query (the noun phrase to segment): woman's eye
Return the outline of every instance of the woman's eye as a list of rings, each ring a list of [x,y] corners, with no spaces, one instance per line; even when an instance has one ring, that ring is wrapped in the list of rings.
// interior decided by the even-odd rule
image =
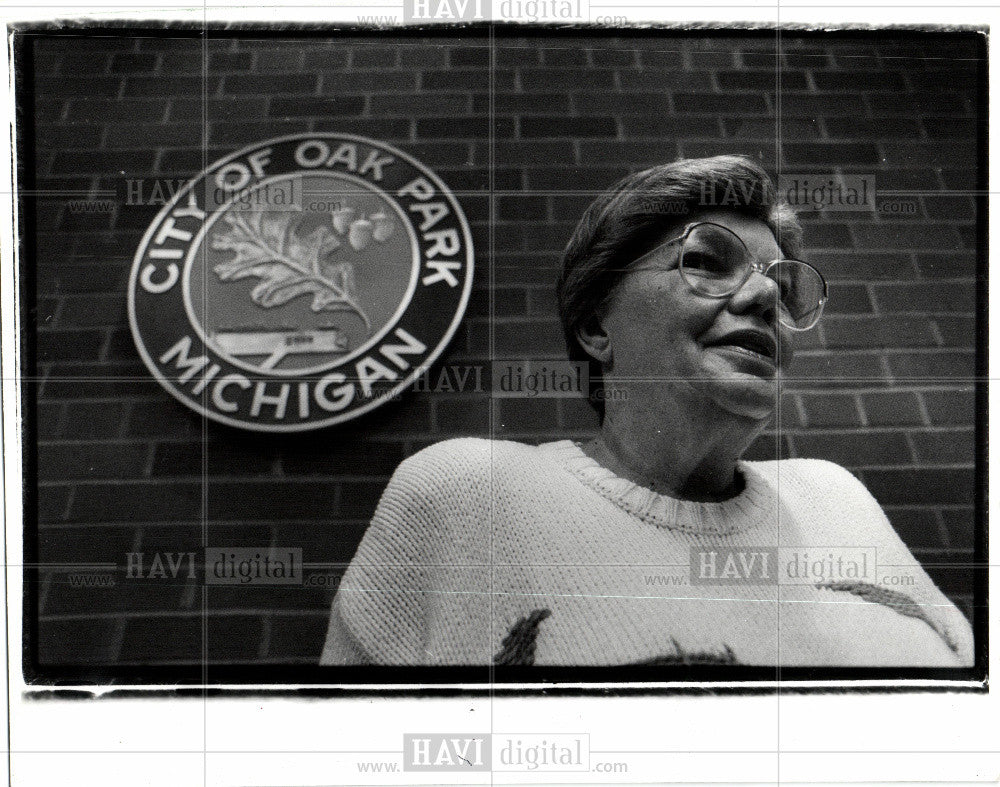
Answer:
[[[719,257],[710,253],[702,252],[687,252],[684,256],[683,263],[684,267],[691,270],[698,270],[707,273],[717,273],[722,271],[725,267]]]

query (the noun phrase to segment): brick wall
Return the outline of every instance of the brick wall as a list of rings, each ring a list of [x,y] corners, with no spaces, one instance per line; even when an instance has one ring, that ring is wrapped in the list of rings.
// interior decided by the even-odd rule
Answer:
[[[303,131],[339,131],[378,138],[415,155],[455,190],[472,224],[477,253],[476,286],[463,325],[438,367],[489,362],[491,344],[497,357],[550,357],[564,352],[552,294],[560,250],[592,195],[631,170],[685,156],[746,152],[788,173],[875,173],[879,190],[912,190],[913,215],[832,212],[805,215],[807,249],[832,284],[828,313],[818,330],[802,335],[796,367],[783,395],[781,425],[753,446],[752,459],[781,455],[824,457],[854,470],[881,501],[894,525],[943,588],[971,615],[974,529],[974,399],[977,268],[976,204],[966,191],[977,186],[976,134],[984,132],[977,88],[981,51],[969,37],[781,36],[781,92],[777,95],[774,36],[694,38],[668,36],[497,38],[493,76],[486,34],[433,38],[381,35],[368,38],[277,40],[80,36],[41,39],[22,50],[28,115],[35,133],[34,188],[50,191],[24,204],[35,209],[34,257],[25,273],[31,328],[37,327],[37,385],[25,386],[37,425],[38,559],[44,563],[124,564],[126,552],[201,552],[202,537],[219,546],[301,546],[307,562],[349,561],[388,476],[402,458],[439,439],[491,432],[490,400],[484,392],[415,393],[347,426],[294,437],[256,436],[205,422],[172,399],[149,375],[134,349],[125,314],[125,286],[133,254],[156,209],[121,201],[124,178],[189,178],[220,156],[268,137]],[[40,662],[44,665],[184,663],[312,663],[320,652],[329,588],[202,588],[183,571],[176,579],[126,580],[119,570],[114,587],[74,587],[68,572],[52,565],[38,574]],[[596,420],[583,400],[498,400],[492,426],[496,437],[534,441],[590,435]],[[107,213],[74,211],[69,191],[95,197],[110,189],[117,204]],[[490,187],[495,189],[495,223],[489,227]],[[202,650],[202,604],[207,605],[207,639]]]

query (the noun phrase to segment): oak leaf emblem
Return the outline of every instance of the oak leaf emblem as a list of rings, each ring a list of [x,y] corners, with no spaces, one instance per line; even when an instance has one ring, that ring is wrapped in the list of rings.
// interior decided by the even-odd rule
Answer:
[[[251,292],[252,301],[265,308],[283,305],[300,296],[311,295],[311,311],[318,313],[324,311],[352,311],[364,321],[367,330],[371,329],[370,319],[356,299],[354,267],[349,261],[329,261],[328,256],[343,246],[330,226],[320,225],[304,236],[299,233],[300,216],[288,211],[245,211],[231,211],[223,217],[229,226],[226,231],[213,234],[212,249],[219,251],[227,250],[236,253],[232,259],[215,265],[213,269],[222,281],[232,281],[252,277],[260,279]]]

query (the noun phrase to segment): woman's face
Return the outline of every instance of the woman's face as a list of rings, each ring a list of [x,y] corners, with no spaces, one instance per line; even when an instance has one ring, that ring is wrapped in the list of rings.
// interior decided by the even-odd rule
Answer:
[[[731,296],[715,298],[703,296],[687,285],[678,268],[680,242],[665,247],[643,260],[638,269],[622,277],[605,308],[602,324],[610,342],[611,362],[606,381],[629,390],[628,402],[663,412],[670,411],[656,406],[661,397],[680,398],[691,407],[713,405],[734,415],[755,420],[767,420],[775,408],[778,376],[792,360],[791,332],[778,322],[776,309],[777,285],[757,271]],[[756,261],[766,263],[784,256],[771,230],[761,221],[723,210],[699,213],[689,221],[710,221],[728,228],[740,238]],[[661,243],[681,234],[683,227],[674,227],[661,238]]]

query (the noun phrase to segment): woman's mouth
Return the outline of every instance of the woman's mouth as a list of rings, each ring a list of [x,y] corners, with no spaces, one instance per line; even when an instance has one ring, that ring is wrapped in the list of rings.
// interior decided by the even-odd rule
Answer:
[[[729,351],[766,366],[769,373],[773,373],[779,364],[777,343],[772,334],[762,331],[748,329],[730,333],[712,342],[707,346]]]

